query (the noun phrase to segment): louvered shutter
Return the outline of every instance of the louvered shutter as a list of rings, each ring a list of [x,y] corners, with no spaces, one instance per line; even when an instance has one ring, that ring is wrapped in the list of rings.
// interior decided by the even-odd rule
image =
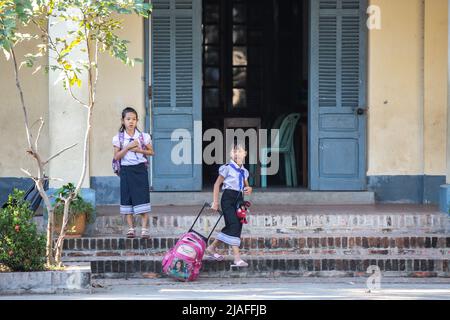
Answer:
[[[153,96],[152,101],[152,115],[153,141],[155,152],[153,163],[153,186],[155,191],[188,191],[201,190],[201,164],[194,164],[194,142],[201,146],[201,132],[194,137],[194,121],[201,121],[201,0],[152,0],[153,12],[151,16],[152,29],[151,34],[151,45],[152,59],[151,63]],[[191,146],[189,163],[179,164],[172,161],[172,150],[181,141],[171,141],[172,131],[179,129],[183,129],[190,133],[183,138]]]
[[[365,20],[367,4],[367,0],[313,0],[311,4],[310,83],[310,123],[310,159],[310,189],[315,190],[366,190],[366,85],[367,29]]]

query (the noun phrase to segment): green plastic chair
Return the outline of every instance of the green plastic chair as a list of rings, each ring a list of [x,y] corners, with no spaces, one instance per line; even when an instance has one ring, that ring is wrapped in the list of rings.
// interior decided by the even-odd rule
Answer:
[[[249,171],[250,175],[249,179],[249,183],[251,186],[255,185],[255,178],[257,168],[256,164],[249,164]],[[288,114],[284,113],[278,116],[272,125],[272,129],[279,129],[282,121],[286,116]]]
[[[297,180],[296,161],[295,156],[294,143],[293,138],[296,126],[300,118],[300,113],[291,113],[284,118],[280,126],[278,134],[279,136],[279,148],[270,147],[261,149],[261,188],[267,188],[267,170],[266,166],[267,162],[267,157],[270,152],[277,152],[284,155],[286,183],[288,187],[296,187],[298,183]]]
[[[280,115],[276,118],[276,119],[272,125],[272,129],[280,129],[281,124],[283,120],[287,115],[288,114],[284,113]]]

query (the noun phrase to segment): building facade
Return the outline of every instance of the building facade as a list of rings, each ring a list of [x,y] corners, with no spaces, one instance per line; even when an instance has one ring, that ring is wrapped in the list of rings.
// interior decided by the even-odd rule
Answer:
[[[126,105],[138,109],[141,128],[152,133],[155,155],[151,163],[150,177],[154,191],[199,191],[213,184],[216,167],[197,163],[178,165],[171,161],[171,151],[178,142],[171,139],[172,131],[180,128],[191,134],[189,145],[206,146],[201,133],[210,128],[223,129],[223,118],[259,118],[262,128],[272,128],[275,117],[298,112],[302,118],[295,132],[297,176],[301,182],[296,189],[344,191],[374,191],[378,202],[441,204],[442,210],[446,210],[450,166],[448,160],[448,60],[449,0],[275,0],[265,1],[239,0],[154,0],[152,18],[144,21],[139,17],[126,16],[121,36],[130,41],[130,56],[143,58],[146,62],[131,69],[105,55],[101,57],[99,82],[90,149],[89,175],[83,187],[94,190],[97,204],[114,204],[119,202],[119,183],[111,168],[112,149],[111,140],[120,125],[120,112]],[[32,119],[45,117],[46,125],[42,135],[41,151],[51,155],[65,146],[81,141],[84,114],[51,75],[36,73],[23,68],[20,73]],[[24,151],[26,144],[22,113],[15,85],[12,65],[2,57],[0,61],[1,116],[0,129],[5,142],[0,155],[0,192],[3,199],[12,186],[22,186],[29,182],[19,168],[32,168],[32,163]],[[49,175],[75,182],[81,165],[81,144],[50,163]],[[268,186],[284,184],[282,179],[273,177]],[[32,47],[31,43],[17,51],[21,55]],[[193,147],[192,159],[199,150]]]

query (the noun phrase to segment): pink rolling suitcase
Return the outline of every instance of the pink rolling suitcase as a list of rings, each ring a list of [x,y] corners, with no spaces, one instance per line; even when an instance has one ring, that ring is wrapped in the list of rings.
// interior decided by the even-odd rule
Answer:
[[[188,232],[181,236],[173,248],[166,253],[162,261],[162,267],[163,273],[170,277],[180,281],[193,281],[197,279],[202,265],[202,261],[208,241],[223,215],[223,213],[219,210],[220,216],[210,233],[208,238],[193,230],[194,226],[201,215],[205,208],[211,206],[207,203],[205,203],[196,218]]]

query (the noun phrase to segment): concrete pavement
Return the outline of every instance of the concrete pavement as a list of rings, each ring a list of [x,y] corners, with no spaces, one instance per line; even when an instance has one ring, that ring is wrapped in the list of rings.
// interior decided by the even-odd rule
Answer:
[[[330,278],[288,278],[266,279],[202,279],[193,283],[178,283],[168,279],[155,279],[92,279],[93,288],[91,293],[62,294],[52,295],[34,295],[0,296],[0,300],[27,300],[31,299],[42,300],[96,300],[100,299],[141,300],[177,300],[181,299],[226,300],[363,300],[450,300],[450,279],[440,279],[434,278],[422,279],[400,278],[386,278],[381,280],[380,289],[369,291],[366,284],[367,278],[342,278],[338,279]]]

